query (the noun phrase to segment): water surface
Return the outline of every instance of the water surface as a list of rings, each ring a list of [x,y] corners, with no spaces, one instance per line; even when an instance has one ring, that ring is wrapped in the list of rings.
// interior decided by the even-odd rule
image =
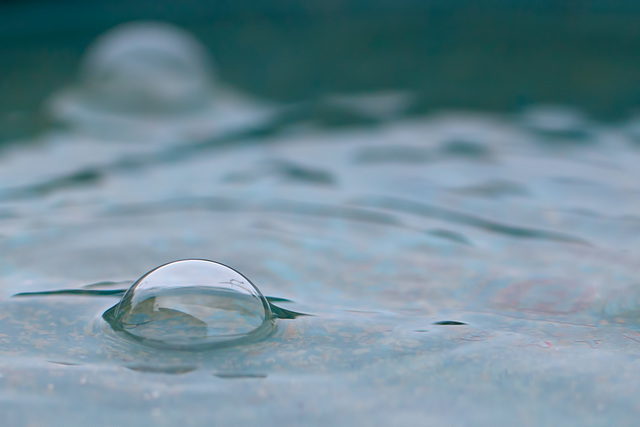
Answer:
[[[411,115],[411,94],[382,92],[322,98],[307,104],[278,104],[256,100],[224,87],[204,93],[179,86],[162,98],[178,111],[149,111],[146,103],[127,103],[126,115],[81,81],[52,98],[50,114],[62,124],[32,139],[4,145],[0,155],[0,420],[7,425],[101,425],[153,423],[157,425],[250,424],[287,425],[339,423],[468,425],[629,424],[637,410],[640,345],[639,240],[640,222],[639,154],[633,121],[602,123],[570,107],[537,105],[519,113],[483,113],[457,110]],[[122,338],[101,317],[121,296],[64,293],[17,298],[15,293],[81,289],[108,290],[126,288],[142,274],[166,262],[188,258],[212,259],[229,265],[250,279],[266,295],[285,299],[279,306],[311,315],[278,320],[271,335],[230,347],[181,352]],[[156,78],[192,76],[180,59]],[[106,80],[112,89],[125,90],[129,82]],[[338,126],[326,125],[326,117],[350,118]],[[139,70],[136,56],[119,65]]]

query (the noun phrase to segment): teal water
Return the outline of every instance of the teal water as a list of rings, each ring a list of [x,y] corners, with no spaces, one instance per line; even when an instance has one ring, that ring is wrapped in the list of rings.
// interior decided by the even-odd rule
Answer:
[[[640,213],[638,118],[602,122],[573,107],[537,104],[516,112],[483,112],[454,109],[417,114],[414,94],[406,90],[323,96],[311,102],[280,103],[247,96],[215,77],[215,64],[190,36],[167,27],[149,27],[104,37],[86,55],[77,79],[48,98],[43,107],[52,124],[28,139],[2,141],[0,157],[0,425],[206,425],[213,424],[290,425],[363,424],[374,425],[607,425],[634,425],[640,381],[640,295],[638,288]],[[274,319],[274,330],[232,346],[175,350],[122,336],[101,317],[141,275],[164,263],[186,258],[211,259],[233,267],[280,307],[307,316]],[[185,321],[196,339],[206,328],[190,300],[169,300],[162,308],[183,313],[152,331],[156,339],[180,339]],[[230,329],[241,326],[255,310],[238,307],[226,311]],[[16,297],[19,292],[74,291]],[[199,306],[213,307],[205,292]]]

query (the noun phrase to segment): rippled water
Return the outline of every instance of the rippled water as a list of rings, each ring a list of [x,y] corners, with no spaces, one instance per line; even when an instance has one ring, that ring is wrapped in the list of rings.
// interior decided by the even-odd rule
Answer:
[[[601,123],[565,107],[537,105],[517,115],[454,111],[410,116],[411,94],[386,92],[324,98],[312,104],[275,105],[242,96],[214,80],[201,52],[178,55],[171,45],[199,47],[186,35],[164,27],[169,43],[148,44],[143,27],[135,38],[149,56],[118,52],[117,37],[103,38],[85,62],[86,79],[58,93],[47,105],[59,125],[30,141],[5,145],[0,154],[0,416],[3,425],[100,425],[244,423],[273,425],[342,424],[527,425],[633,423],[640,383],[640,298],[639,285],[640,182],[637,122]],[[140,275],[164,263],[186,258],[214,259],[239,271],[282,308],[309,315],[277,320],[273,333],[229,347],[180,351],[126,338],[110,327],[101,316]],[[195,337],[203,333],[203,320],[183,307],[194,302],[181,294],[180,301],[163,302],[168,320],[186,321]],[[184,336],[169,322],[159,328],[160,339]],[[15,297],[18,292],[70,291]],[[339,127],[326,124],[335,118],[343,119]],[[227,311],[248,319],[238,307]],[[141,91],[131,96],[131,84]]]

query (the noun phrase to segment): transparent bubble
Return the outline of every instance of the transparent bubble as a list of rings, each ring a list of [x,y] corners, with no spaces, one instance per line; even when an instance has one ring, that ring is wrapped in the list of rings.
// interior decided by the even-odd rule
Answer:
[[[81,65],[79,83],[55,94],[46,105],[50,115],[57,121],[108,134],[123,132],[131,134],[131,127],[140,131],[161,127],[165,121],[188,120],[181,125],[198,128],[201,114],[210,118],[216,103],[217,87],[211,57],[203,46],[189,33],[170,24],[158,22],[133,22],[120,25],[102,35],[89,47]]]
[[[209,260],[180,260],[163,265],[147,273],[134,283],[118,304],[105,312],[103,316],[113,329],[139,341],[157,347],[175,349],[194,349],[232,345],[264,337],[273,329],[274,321],[269,303],[259,290],[244,276],[227,266]]]
[[[85,89],[96,103],[100,103],[103,108],[124,112],[171,113],[196,109],[209,102],[212,85],[211,62],[204,49],[195,38],[185,31],[164,23],[148,23],[128,23],[118,27],[102,36],[92,45],[85,58],[82,69],[82,82]]]

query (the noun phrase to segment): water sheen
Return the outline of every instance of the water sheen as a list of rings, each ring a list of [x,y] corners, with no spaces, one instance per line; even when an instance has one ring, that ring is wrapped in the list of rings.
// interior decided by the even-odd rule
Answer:
[[[3,141],[0,153],[0,425],[362,425],[635,425],[640,391],[640,179],[637,118],[604,123],[570,106],[535,105],[520,112],[425,111],[426,100],[406,92],[324,95],[296,104],[275,104],[243,95],[214,78],[193,38],[169,26],[120,27],[134,41],[120,46],[122,33],[107,35],[90,48],[78,81],[56,92],[43,111],[54,124],[26,139]]]

